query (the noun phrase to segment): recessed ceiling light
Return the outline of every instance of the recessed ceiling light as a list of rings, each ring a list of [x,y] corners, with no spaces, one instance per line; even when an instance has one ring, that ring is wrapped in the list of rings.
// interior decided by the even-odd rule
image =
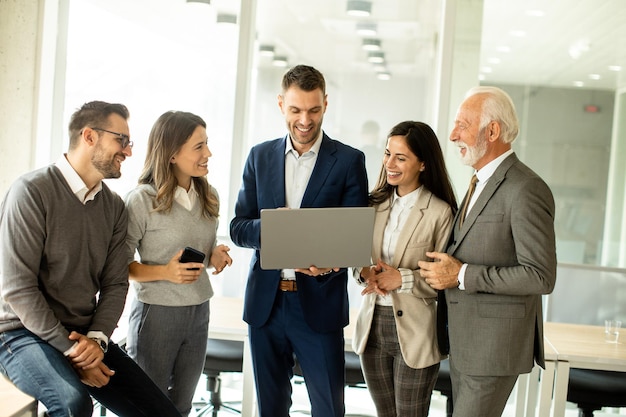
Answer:
[[[508,46],[500,46],[496,48],[497,53],[498,52],[505,53],[509,53],[511,52],[511,48]]]
[[[275,56],[272,63],[274,66],[281,67],[286,67],[288,62],[286,56]]]
[[[580,81],[575,81],[574,80],[573,85],[577,87],[582,87],[584,86],[584,82]]]
[[[571,58],[575,59],[579,59],[582,55],[590,50],[590,41],[585,38],[576,41],[572,43],[569,47],[568,52]]]
[[[481,72],[484,73],[492,73],[493,71],[493,69],[491,67],[485,66],[481,68]]]
[[[347,0],[347,14],[352,16],[363,17],[368,17],[371,13],[371,7],[372,5],[370,1],[364,0]]]
[[[618,65],[610,65],[608,68],[609,70],[614,71],[621,71],[622,69],[622,67]]]
[[[218,13],[216,18],[216,22],[218,23],[235,24],[237,23],[237,15],[233,14],[225,13]]]
[[[372,63],[380,63],[384,62],[384,53],[382,52],[378,52],[374,51],[372,52],[368,52],[368,61]]]
[[[376,36],[377,34],[377,27],[376,23],[370,22],[357,22],[356,27],[356,33],[362,36]]]
[[[272,45],[260,45],[259,48],[259,54],[262,56],[267,56],[271,57],[274,56],[275,51],[275,47]]]
[[[499,64],[501,63],[501,59],[496,57],[492,57],[487,59],[487,62],[491,64]]]
[[[381,41],[378,39],[363,39],[362,46],[363,49],[369,51],[377,51],[381,50]]]
[[[481,81],[484,81],[486,78],[487,77],[483,74],[479,74],[478,78],[480,82]]]
[[[392,75],[388,72],[381,72],[377,73],[377,78],[380,80],[390,80],[391,76]]]
[[[595,73],[593,74],[589,74],[588,77],[593,80],[599,80],[601,79],[601,75],[599,74],[595,74]]]

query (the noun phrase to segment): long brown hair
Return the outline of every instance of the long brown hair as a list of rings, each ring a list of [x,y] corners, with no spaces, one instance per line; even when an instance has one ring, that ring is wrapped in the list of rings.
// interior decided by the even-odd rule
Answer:
[[[404,136],[409,149],[424,163],[424,171],[420,173],[419,179],[422,184],[437,197],[449,204],[455,214],[457,210],[457,203],[445,164],[443,154],[438,140],[433,130],[426,123],[414,121],[404,121],[393,127],[387,137],[398,136]],[[386,171],[383,164],[376,187],[369,195],[369,201],[371,205],[381,204],[389,199],[395,191],[395,187],[387,182]]]
[[[154,207],[155,211],[170,212],[173,203],[176,189],[178,184],[171,165],[171,159],[189,139],[198,126],[206,128],[206,124],[202,118],[192,113],[179,111],[168,111],[159,117],[153,126],[149,136],[147,154],[142,172],[138,180],[139,184],[152,184],[157,191]],[[218,217],[219,211],[219,202],[217,196],[212,192],[206,177],[191,177],[203,207],[203,214],[209,217]]]

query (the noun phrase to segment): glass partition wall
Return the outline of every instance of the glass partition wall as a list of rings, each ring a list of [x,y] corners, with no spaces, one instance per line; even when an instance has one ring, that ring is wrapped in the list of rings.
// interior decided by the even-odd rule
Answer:
[[[132,157],[124,163],[123,178],[110,183],[122,195],[134,186],[144,160],[147,135],[154,120],[166,110],[188,110],[207,120],[211,157],[209,179],[218,189],[222,202],[220,233],[226,238],[244,160],[251,145],[286,134],[286,129],[277,104],[281,76],[288,67],[301,63],[315,66],[323,72],[328,82],[328,107],[323,128],[330,136],[359,148],[375,149],[370,158],[378,167],[387,131],[395,124],[408,118],[433,124],[445,149],[460,96],[441,94],[451,85],[491,84],[500,86],[512,95],[521,118],[521,135],[513,145],[520,158],[545,178],[554,192],[557,208],[556,224],[560,262],[626,267],[626,222],[623,215],[626,178],[624,120],[626,75],[626,5],[620,0],[608,0],[600,6],[591,0],[577,2],[506,2],[506,8],[497,0],[450,0],[446,1],[374,0],[370,2],[282,0],[214,0],[207,2],[176,0],[69,0],[63,127],[74,109],[86,101],[99,99],[122,102],[129,105],[131,134],[135,143]],[[447,159],[460,200],[472,170],[462,166],[450,148]],[[442,60],[442,46],[451,35],[454,39],[456,52]],[[438,79],[451,66],[462,67],[463,76],[453,70],[450,79]],[[369,11],[348,11],[348,4],[369,4]],[[445,115],[437,104],[447,98],[451,102]],[[242,269],[232,271],[240,277],[248,267],[245,261],[240,263]],[[476,56],[461,63],[462,54]],[[446,121],[436,126],[438,117]]]

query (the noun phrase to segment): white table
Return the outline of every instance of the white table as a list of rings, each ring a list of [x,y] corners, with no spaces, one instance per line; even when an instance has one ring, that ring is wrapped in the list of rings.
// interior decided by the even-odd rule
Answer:
[[[0,375],[0,417],[37,417],[37,408],[38,404],[35,399],[23,393],[10,382],[4,376]]]
[[[623,340],[624,334],[620,335],[622,342],[615,344],[604,342],[604,328],[600,326],[594,326],[546,322],[544,326],[544,335],[546,350],[546,369],[543,373],[540,385],[539,417],[548,417],[552,410],[552,417],[564,417],[569,379],[569,368],[619,371],[626,372],[626,345]]]

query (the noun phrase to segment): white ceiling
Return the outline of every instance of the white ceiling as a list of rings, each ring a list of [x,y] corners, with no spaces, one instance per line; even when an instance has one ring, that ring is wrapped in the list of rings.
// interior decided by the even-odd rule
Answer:
[[[472,35],[463,39],[466,22],[456,27],[463,42],[481,44],[480,70],[485,82],[573,87],[575,82],[582,82],[582,88],[611,89],[626,85],[626,0],[477,0],[455,0],[467,11],[483,9],[482,40]],[[305,63],[314,65],[326,73],[330,71],[337,73],[374,72],[361,46],[362,37],[355,33],[356,22],[377,22],[380,38],[391,75],[432,77],[434,59],[440,34],[442,0],[372,0],[372,16],[364,18],[348,16],[346,12],[346,0],[257,0],[257,38],[259,43],[275,45],[277,54],[287,55],[290,64]],[[200,28],[190,22],[190,14],[196,18],[203,14],[215,20],[216,13],[237,13],[239,0],[211,0],[211,5],[189,3],[185,0],[90,0],[101,7],[157,27],[160,34],[170,32],[172,37],[187,35]],[[576,60],[570,54],[570,49],[577,46],[579,55]],[[271,65],[269,58],[260,58],[259,65]],[[525,36],[519,37],[510,33],[514,30],[524,31]],[[621,65],[622,71],[609,71],[611,65]],[[543,16],[528,15],[529,11],[543,11]],[[499,52],[498,47],[508,46],[511,52]],[[591,79],[589,74],[596,74],[600,79]],[[484,72],[486,67],[490,67],[492,72]]]
[[[481,51],[481,72],[487,82],[573,87],[575,82],[581,82],[584,88],[614,89],[619,85],[626,85],[626,0],[484,0]],[[346,0],[259,0],[258,38],[260,42],[273,43],[290,57],[290,62],[326,63],[336,68],[341,67],[346,71],[372,71],[365,52],[360,49],[361,37],[355,34],[356,21],[376,21],[379,27],[379,36],[392,74],[409,73],[415,75],[425,74],[432,70],[429,61],[434,55],[439,37],[442,0],[372,0],[372,15],[367,18],[357,18],[346,15]],[[479,0],[457,0],[466,8],[480,8],[483,2]],[[569,53],[570,48],[579,45],[579,55],[575,60]],[[621,65],[622,72],[608,70],[610,65]],[[499,52],[498,47],[508,46],[511,52]],[[510,31],[524,31],[525,36],[518,37]],[[542,11],[543,16],[533,16],[530,11]],[[591,79],[589,74],[598,74],[600,79]],[[486,67],[490,67],[492,72],[482,72]],[[466,42],[479,41],[473,37]],[[460,24],[458,30],[462,32],[464,27]]]

